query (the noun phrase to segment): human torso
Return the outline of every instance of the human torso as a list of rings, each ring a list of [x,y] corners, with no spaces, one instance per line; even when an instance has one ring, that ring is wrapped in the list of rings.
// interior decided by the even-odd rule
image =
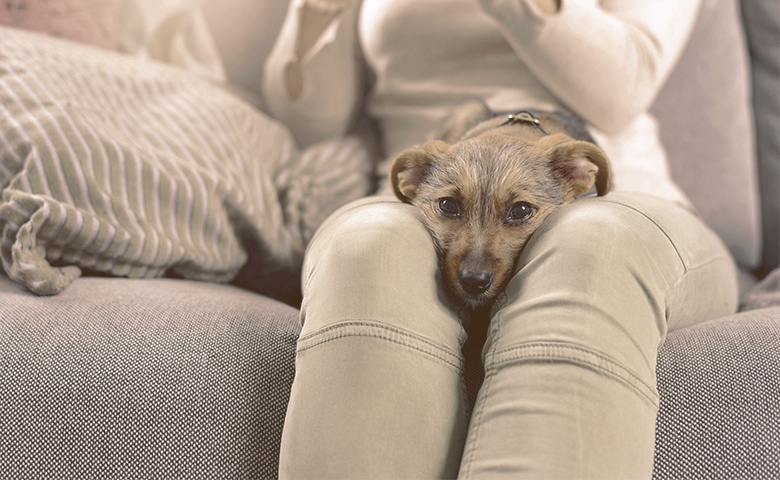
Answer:
[[[391,157],[403,149],[422,143],[434,132],[444,116],[459,104],[474,98],[482,98],[495,112],[529,108],[566,109],[550,93],[521,60],[503,36],[496,21],[483,11],[475,0],[363,0],[359,23],[359,37],[363,53],[369,66],[374,70],[376,82],[368,98],[368,112],[379,122],[387,153]],[[685,204],[687,200],[670,178],[665,154],[660,144],[654,119],[648,114],[641,116],[620,132],[605,134],[591,127],[591,132],[612,160],[616,187],[623,190],[642,191]]]

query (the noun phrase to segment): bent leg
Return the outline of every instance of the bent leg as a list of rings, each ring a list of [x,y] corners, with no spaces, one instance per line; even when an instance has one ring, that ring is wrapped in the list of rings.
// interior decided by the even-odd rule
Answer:
[[[472,418],[460,472],[462,477],[517,478],[648,478],[652,474],[655,422],[658,403],[655,372],[657,350],[669,327],[678,327],[733,312],[737,304],[735,270],[730,256],[716,236],[691,214],[672,204],[646,196],[631,194],[612,194],[606,197],[578,201],[548,218],[523,251],[517,273],[496,306],[484,352],[485,377]]]
[[[301,314],[303,325],[296,358],[296,373],[284,428],[280,458],[280,476],[284,478],[391,478],[454,477],[457,473],[466,430],[461,348],[465,335],[459,321],[440,294],[436,253],[429,235],[414,208],[389,198],[369,198],[350,204],[334,214],[318,231],[306,254],[303,277],[304,299]]]

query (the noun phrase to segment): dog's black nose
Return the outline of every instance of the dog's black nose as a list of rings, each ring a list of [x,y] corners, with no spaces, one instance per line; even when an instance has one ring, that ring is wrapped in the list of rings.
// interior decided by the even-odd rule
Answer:
[[[474,295],[480,294],[489,289],[492,284],[493,280],[492,272],[485,270],[474,270],[465,268],[458,271],[458,279],[463,289],[467,292]]]

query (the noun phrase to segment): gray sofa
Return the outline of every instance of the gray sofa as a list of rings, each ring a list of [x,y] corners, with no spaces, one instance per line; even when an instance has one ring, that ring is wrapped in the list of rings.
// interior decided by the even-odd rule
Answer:
[[[297,308],[244,287],[168,278],[134,279],[83,276],[57,296],[39,297],[0,273],[0,471],[3,477],[148,478],[275,478],[281,430],[294,371],[295,342],[299,329]],[[656,478],[780,478],[780,282],[777,271],[780,247],[780,4],[773,0],[705,0],[691,42],[654,107],[673,166],[673,173],[703,216],[723,237],[744,271],[742,312],[670,334],[659,352],[658,373],[661,407],[657,423]],[[235,55],[224,14],[213,2],[207,4],[218,47]],[[265,23],[272,31],[284,9],[269,2]],[[226,68],[237,84],[251,88],[238,62]],[[266,53],[270,34],[263,30],[252,53]]]

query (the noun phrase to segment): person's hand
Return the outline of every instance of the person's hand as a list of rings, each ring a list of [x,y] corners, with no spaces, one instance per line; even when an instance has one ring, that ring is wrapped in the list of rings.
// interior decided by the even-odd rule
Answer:
[[[559,10],[560,6],[561,0],[530,0],[538,6],[541,11],[548,14],[554,14]]]
[[[533,6],[537,7],[537,9],[546,14],[555,14],[560,9],[561,1],[563,0],[525,0]],[[476,0],[480,3],[486,8],[490,8],[490,4],[494,3],[494,0]]]

